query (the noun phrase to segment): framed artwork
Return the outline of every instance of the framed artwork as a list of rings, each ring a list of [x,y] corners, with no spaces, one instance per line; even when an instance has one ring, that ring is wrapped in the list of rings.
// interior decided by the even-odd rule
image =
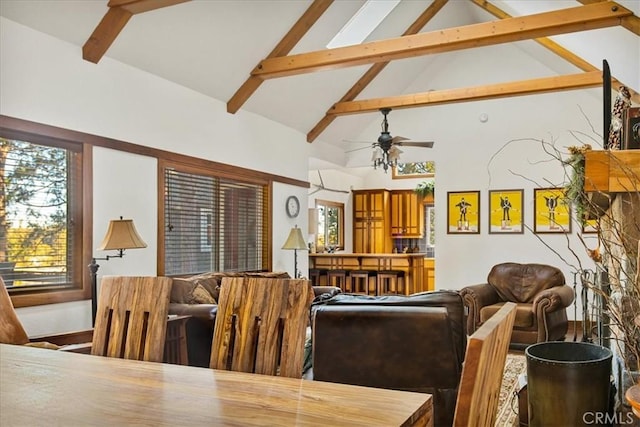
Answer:
[[[454,234],[480,234],[480,191],[467,191],[465,192],[447,192],[447,199],[448,201],[447,210],[448,223],[447,228],[447,233]]]
[[[584,234],[597,233],[598,231],[598,220],[596,219],[587,219],[582,225],[582,233]]]
[[[508,190],[489,190],[489,234],[520,234],[524,232],[523,219],[523,196],[524,190],[520,189],[512,189]]]
[[[543,188],[539,189],[534,189],[534,233],[571,233],[571,212],[570,201],[566,197],[563,188]]]

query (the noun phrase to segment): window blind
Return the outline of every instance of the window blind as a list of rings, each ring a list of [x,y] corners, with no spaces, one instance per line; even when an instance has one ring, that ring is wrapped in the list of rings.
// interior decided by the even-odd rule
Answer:
[[[74,220],[73,207],[78,203],[81,190],[81,154],[66,148],[36,144],[30,142],[0,138],[0,273],[7,287],[26,290],[38,287],[72,286],[77,272],[80,251],[78,247],[81,221]],[[74,254],[78,260],[74,263]]]
[[[165,275],[195,274],[210,271],[259,271],[266,268],[266,248],[267,226],[265,218],[266,186],[231,179],[188,172],[167,168],[165,172],[165,216],[164,221],[165,261]]]

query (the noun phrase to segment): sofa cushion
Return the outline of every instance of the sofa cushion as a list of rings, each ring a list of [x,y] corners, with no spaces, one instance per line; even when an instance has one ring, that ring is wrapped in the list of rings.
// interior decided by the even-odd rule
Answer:
[[[516,315],[513,326],[521,329],[532,329],[535,325],[535,316],[531,304],[519,303],[516,308]],[[498,311],[506,303],[502,302],[482,307],[480,311],[480,322],[483,323],[485,322]]]
[[[565,284],[564,274],[557,268],[549,265],[535,264],[503,263],[494,266],[491,270],[488,276],[487,281],[498,293],[502,300],[520,303],[532,303],[534,298],[540,291]]]

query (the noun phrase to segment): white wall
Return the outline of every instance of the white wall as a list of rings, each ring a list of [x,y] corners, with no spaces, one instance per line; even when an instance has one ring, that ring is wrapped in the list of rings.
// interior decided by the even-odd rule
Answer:
[[[104,57],[98,65],[83,61],[78,48],[0,17],[0,114],[116,139],[302,180],[307,180],[308,146],[305,135],[259,116],[242,111],[234,115],[226,113],[226,104]],[[105,233],[108,222],[121,216],[132,219],[149,248],[127,251],[125,258],[100,261],[99,275],[118,274],[155,275],[157,266],[157,161],[152,158],[96,147],[94,154],[94,248],[99,244]],[[294,224],[307,229],[307,189],[289,185],[273,184],[273,269],[293,272],[293,253],[280,249]],[[90,301],[75,302],[17,309],[29,335],[36,335],[82,329],[90,326]],[[284,201],[289,194],[297,194],[301,202],[301,216],[295,220],[289,220],[284,211]],[[299,253],[300,269],[305,271],[308,265],[305,251]],[[292,159],[305,159],[300,161],[282,162],[283,151]],[[95,251],[94,256],[103,257],[108,254]]]

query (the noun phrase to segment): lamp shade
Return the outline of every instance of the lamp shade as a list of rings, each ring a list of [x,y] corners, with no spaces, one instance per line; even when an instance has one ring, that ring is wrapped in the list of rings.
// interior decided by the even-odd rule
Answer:
[[[122,217],[118,220],[111,220],[106,235],[97,250],[114,250],[140,248],[146,248],[147,244],[142,239],[139,235],[131,219],[122,219]]]
[[[307,249],[307,245],[303,237],[301,229],[296,226],[292,228],[286,241],[282,247],[282,249],[294,250],[298,250]]]

